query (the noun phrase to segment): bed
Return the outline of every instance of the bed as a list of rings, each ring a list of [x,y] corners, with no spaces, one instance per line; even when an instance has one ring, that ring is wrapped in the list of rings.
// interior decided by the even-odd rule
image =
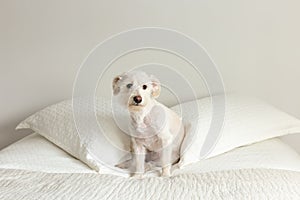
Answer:
[[[176,112],[182,109],[182,116],[185,127],[186,134],[181,147],[180,160],[172,169],[171,177],[159,177],[160,169],[148,171],[142,179],[130,178],[130,172],[114,167],[126,156],[131,154],[129,150],[130,140],[118,126],[113,116],[113,112],[110,101],[105,99],[98,99],[93,109],[83,109],[83,113],[77,113],[76,117],[81,116],[80,121],[76,123],[72,101],[77,101],[84,108],[90,108],[90,98],[86,97],[63,101],[49,106],[33,114],[19,124],[16,129],[31,129],[34,133],[0,151],[0,199],[140,199],[300,199],[300,158],[297,152],[279,139],[280,136],[300,133],[300,120],[268,104],[257,99],[228,93],[224,110],[213,109],[210,96],[170,107]],[[215,125],[211,123],[213,110],[219,116],[225,116],[219,138],[207,156],[201,158],[201,152],[211,127]],[[94,126],[85,126],[84,132],[78,129],[79,124],[87,125],[93,117],[99,123],[107,137],[100,137]],[[124,122],[126,117],[121,109],[117,109]],[[225,96],[220,95],[213,98],[223,101]],[[121,147],[125,151],[118,151]]]
[[[175,169],[170,178],[150,177],[139,180],[110,174],[104,170],[97,172],[36,133],[32,134],[0,151],[0,199],[120,199],[300,199],[300,157],[293,149],[279,139],[275,138],[244,146],[214,157],[188,165],[182,169]]]

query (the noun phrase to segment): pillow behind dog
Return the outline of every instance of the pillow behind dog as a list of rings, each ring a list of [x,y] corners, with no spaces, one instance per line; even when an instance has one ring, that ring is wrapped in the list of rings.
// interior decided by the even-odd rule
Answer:
[[[224,125],[220,138],[215,147],[206,158],[209,158],[221,154],[241,146],[247,145],[267,139],[294,133],[300,133],[300,120],[293,117],[265,103],[253,98],[244,97],[237,95],[226,95],[226,108]],[[17,126],[17,129],[29,128],[41,135],[76,158],[85,163],[93,169],[100,172],[104,170],[108,173],[113,173],[114,170],[110,170],[102,163],[91,154],[88,143],[83,142],[77,131],[73,116],[72,101],[67,100],[48,107],[34,114],[26,119]],[[190,105],[195,105],[195,102],[188,102],[172,107],[173,110],[179,112],[181,110],[187,111],[181,114],[186,127],[186,136],[183,143],[179,167],[196,162],[201,161],[200,152],[209,129],[212,115],[212,108],[210,98],[208,97],[202,99],[196,100],[199,107],[199,112]],[[113,117],[110,102],[101,98],[96,105],[98,121],[103,130],[109,142],[110,140],[116,148],[108,148],[105,153],[110,156],[109,166],[113,166],[130,157],[130,139],[118,128]],[[124,149],[124,152],[116,151],[119,149]],[[101,141],[95,144],[101,144]],[[183,109],[179,108],[186,107]]]
[[[188,164],[200,161],[202,159],[209,158],[226,152],[238,147],[250,144],[264,140],[289,134],[300,133],[300,120],[285,113],[266,103],[254,98],[233,94],[226,96],[225,107],[225,117],[219,139],[215,146],[205,158],[200,158],[200,152],[206,138],[211,125],[212,115],[212,110],[213,108],[209,97],[197,100],[196,101],[199,107],[199,113],[194,107],[195,101],[185,103],[172,107],[173,110],[177,112],[180,110],[187,111],[182,113],[182,117],[186,128],[186,137],[181,149],[181,157],[179,167],[182,167]]]
[[[72,100],[67,100],[47,107],[30,116],[19,124],[15,129],[31,129],[44,137],[74,157],[80,160],[96,171],[100,171],[105,168],[103,164],[106,163],[101,163],[91,155],[89,147],[90,144],[83,142],[83,135],[79,136],[74,120],[72,105]],[[126,157],[127,152],[129,152],[129,145],[130,147],[129,139],[117,126],[114,121],[110,102],[102,98],[96,100],[96,108],[97,116],[96,116],[100,126],[105,134],[106,139],[113,143],[111,147],[107,149],[107,151],[102,153],[108,154],[110,159],[108,164],[112,166],[119,163],[122,158]],[[124,152],[120,151],[116,151],[120,149],[124,150]],[[101,140],[97,144],[101,144]],[[88,135],[84,136],[84,137],[88,137]]]

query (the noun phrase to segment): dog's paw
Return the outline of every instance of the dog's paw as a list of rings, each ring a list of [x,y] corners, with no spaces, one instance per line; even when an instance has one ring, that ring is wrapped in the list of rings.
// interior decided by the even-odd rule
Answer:
[[[167,167],[163,167],[162,170],[161,176],[164,177],[170,177],[171,175],[171,171],[169,166]]]
[[[145,174],[139,173],[135,173],[130,177],[137,179],[143,179],[144,175]]]
[[[171,175],[171,173],[169,172],[162,172],[161,176],[164,177],[170,177]]]

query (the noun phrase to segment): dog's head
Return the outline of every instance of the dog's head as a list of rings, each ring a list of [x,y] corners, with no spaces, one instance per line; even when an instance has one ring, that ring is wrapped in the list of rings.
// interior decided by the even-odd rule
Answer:
[[[114,78],[112,83],[114,96],[118,96],[122,104],[127,106],[130,111],[139,111],[148,105],[153,99],[159,97],[161,88],[160,83],[153,75],[149,75],[144,72],[140,71],[130,71],[118,76]]]

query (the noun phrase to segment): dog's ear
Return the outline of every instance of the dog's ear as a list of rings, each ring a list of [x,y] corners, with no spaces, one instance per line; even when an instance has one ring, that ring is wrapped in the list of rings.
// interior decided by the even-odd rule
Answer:
[[[118,83],[122,78],[122,76],[118,76],[114,78],[112,83],[113,93],[115,95],[116,95],[120,92],[120,88],[118,84]]]
[[[157,98],[160,94],[161,90],[161,86],[159,81],[155,76],[151,75],[150,76],[152,87],[152,97]]]

